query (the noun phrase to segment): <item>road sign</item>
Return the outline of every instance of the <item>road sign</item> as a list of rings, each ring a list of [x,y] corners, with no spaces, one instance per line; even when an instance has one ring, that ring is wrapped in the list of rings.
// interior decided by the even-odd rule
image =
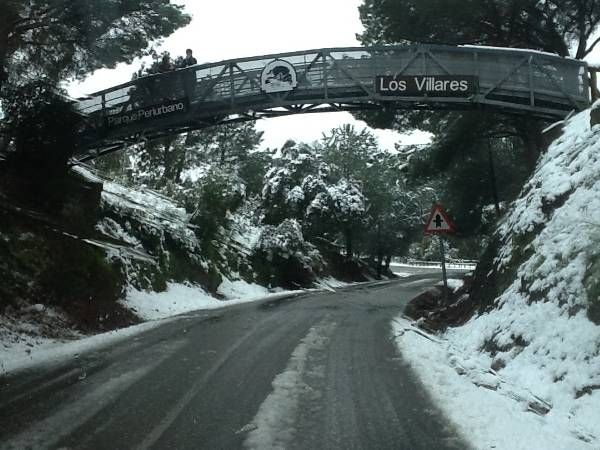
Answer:
[[[454,223],[446,213],[442,205],[438,204],[439,205],[435,205],[425,227],[425,233],[454,233],[456,230]]]

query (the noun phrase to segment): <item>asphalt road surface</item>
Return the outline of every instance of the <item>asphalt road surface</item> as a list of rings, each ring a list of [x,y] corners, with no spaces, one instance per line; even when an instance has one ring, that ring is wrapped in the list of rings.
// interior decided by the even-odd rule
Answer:
[[[466,447],[447,420],[440,414],[393,346],[390,323],[407,301],[440,279],[438,274],[419,275],[387,283],[376,283],[243,305],[215,311],[186,314],[159,327],[109,347],[83,354],[76,360],[45,368],[38,368],[0,381],[0,449],[273,449],[460,449]]]

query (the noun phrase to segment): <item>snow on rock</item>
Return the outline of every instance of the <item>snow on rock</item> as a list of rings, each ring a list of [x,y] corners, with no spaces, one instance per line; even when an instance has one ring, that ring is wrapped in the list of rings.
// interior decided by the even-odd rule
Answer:
[[[563,135],[548,148],[531,178],[501,224],[498,234],[501,245],[495,264],[497,273],[514,274],[506,288],[495,301],[494,308],[472,319],[463,326],[447,330],[441,337],[443,343],[434,345],[423,338],[417,343],[415,333],[404,334],[398,342],[401,350],[435,397],[477,448],[517,449],[600,449],[600,327],[590,320],[599,307],[600,209],[600,126],[590,127],[590,111],[584,111],[567,121]],[[521,394],[503,395],[499,386],[514,386],[509,392],[531,392],[551,409],[544,415],[535,415]],[[501,384],[478,387],[472,381],[473,365],[483,374]]]
[[[448,288],[455,292],[459,289],[464,285],[464,280],[460,279],[448,278],[447,281]],[[438,285],[443,286],[443,281],[438,283]]]
[[[223,302],[212,296],[199,287],[185,285],[174,283],[167,283],[168,289],[164,292],[140,291],[130,287],[125,298],[121,303],[141,318],[145,320],[156,320],[200,309],[211,309],[223,306]]]
[[[257,284],[247,282],[243,280],[230,280],[227,278],[223,277],[223,280],[218,289],[218,293],[221,294],[228,299],[234,299],[251,298],[264,296],[269,293],[269,289]]]

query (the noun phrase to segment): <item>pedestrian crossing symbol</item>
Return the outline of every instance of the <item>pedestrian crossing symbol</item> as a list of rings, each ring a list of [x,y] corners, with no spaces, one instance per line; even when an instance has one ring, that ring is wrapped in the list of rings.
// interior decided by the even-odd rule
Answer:
[[[437,204],[439,205],[435,205],[425,227],[425,233],[453,233],[457,230],[453,222],[447,214],[441,204]]]

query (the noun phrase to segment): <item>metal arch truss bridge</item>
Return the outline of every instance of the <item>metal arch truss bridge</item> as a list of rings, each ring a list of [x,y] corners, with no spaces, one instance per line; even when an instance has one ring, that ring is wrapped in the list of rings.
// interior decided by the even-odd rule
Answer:
[[[448,46],[414,45],[410,46],[383,46],[364,48],[333,48],[253,57],[199,65],[162,74],[147,76],[97,93],[78,101],[77,108],[84,115],[86,124],[77,158],[84,161],[141,141],[221,124],[306,113],[386,108],[399,109],[475,109],[527,115],[552,120],[564,118],[570,111],[584,109],[590,105],[590,80],[588,68],[585,62],[534,51],[470,46]]]

